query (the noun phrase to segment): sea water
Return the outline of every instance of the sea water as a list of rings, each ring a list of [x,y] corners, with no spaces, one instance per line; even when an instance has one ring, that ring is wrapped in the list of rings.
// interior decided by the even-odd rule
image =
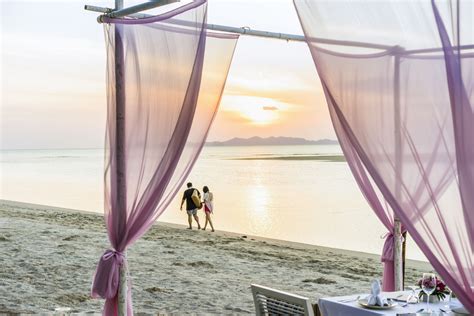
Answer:
[[[241,160],[235,158],[295,157],[301,155],[343,155],[339,145],[308,145],[303,146],[241,146],[205,147],[188,179],[200,190],[206,184],[213,193],[215,210],[213,220],[216,229],[221,230],[330,247],[380,254],[387,231],[374,214],[362,195],[346,163],[340,161],[263,159]],[[104,149],[58,149],[52,150],[1,150],[0,167],[1,177],[0,198],[4,199],[98,212],[103,211],[103,179]],[[179,210],[181,194],[178,195],[158,220],[182,225],[187,223],[186,213]],[[408,258],[425,260],[419,248],[409,239],[407,249]],[[201,224],[204,217],[200,210]]]

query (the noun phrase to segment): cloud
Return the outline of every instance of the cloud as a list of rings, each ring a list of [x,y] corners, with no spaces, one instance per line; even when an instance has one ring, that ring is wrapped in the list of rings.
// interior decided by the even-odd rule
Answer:
[[[262,108],[263,110],[274,111],[278,110],[278,107],[274,106],[263,106]]]

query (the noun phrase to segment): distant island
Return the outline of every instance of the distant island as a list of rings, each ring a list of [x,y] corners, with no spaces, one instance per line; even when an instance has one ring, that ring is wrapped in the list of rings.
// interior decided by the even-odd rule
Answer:
[[[249,138],[233,138],[229,140],[225,141],[219,141],[207,142],[205,146],[257,146],[280,145],[337,145],[339,141],[327,139],[313,140],[308,140],[303,138],[287,137],[268,137],[264,138],[256,136]]]

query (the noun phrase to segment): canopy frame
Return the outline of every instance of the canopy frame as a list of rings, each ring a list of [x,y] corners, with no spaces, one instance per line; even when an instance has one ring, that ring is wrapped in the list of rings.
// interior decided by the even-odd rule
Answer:
[[[433,48],[410,50],[405,50],[401,47],[380,44],[338,40],[319,38],[311,38],[311,42],[330,45],[359,47],[371,49],[388,50],[390,54],[394,56],[394,121],[396,125],[400,120],[400,105],[399,101],[400,85],[399,71],[400,65],[400,57],[409,55],[442,52],[442,48]],[[124,0],[115,0],[115,9],[90,5],[85,5],[84,9],[90,11],[102,13],[97,19],[98,23],[103,23],[103,17],[117,18],[130,17],[138,19],[151,17],[152,15],[141,13],[142,11],[177,2],[181,0],[154,0],[125,8],[123,4]],[[120,171],[120,166],[123,165],[124,143],[124,135],[118,131],[123,131],[124,123],[124,103],[119,101],[120,95],[124,92],[123,79],[123,64],[118,61],[122,55],[120,45],[116,45],[115,58],[116,66],[116,102],[117,106],[116,127],[118,132],[116,137],[117,159],[117,167]],[[265,38],[299,42],[308,42],[304,35],[299,35],[258,30],[253,30],[248,27],[237,27],[214,24],[206,24],[206,29],[217,31]],[[404,260],[402,252],[402,234],[401,223],[398,217],[394,217],[394,229],[392,233],[395,241],[394,254],[394,266],[395,290],[403,290],[403,265]],[[127,275],[126,266],[120,269],[119,308],[118,312],[119,316],[125,316],[127,313],[127,304],[126,300],[127,286]],[[118,180],[118,204],[126,202],[123,198],[125,190],[124,186],[119,183],[123,183],[123,173],[117,172]],[[474,45],[466,45],[457,47],[460,49],[474,49]],[[399,143],[400,132],[394,134],[396,143]],[[399,151],[396,155],[400,155]]]

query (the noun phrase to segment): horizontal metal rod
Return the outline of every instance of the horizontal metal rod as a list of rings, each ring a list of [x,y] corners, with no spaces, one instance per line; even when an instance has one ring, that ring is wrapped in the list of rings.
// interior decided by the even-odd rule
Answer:
[[[280,39],[288,41],[299,41],[304,42],[306,41],[304,36],[284,33],[271,32],[269,31],[253,30],[248,27],[235,27],[213,24],[206,24],[206,28],[210,30],[221,31],[223,32],[234,33],[259,37],[269,38]]]
[[[443,51],[443,48],[439,47],[437,48],[420,49],[414,50],[406,50],[402,55],[420,54],[425,53],[430,53]],[[452,48],[455,49],[466,50],[470,49],[474,49],[474,44],[470,45],[453,46]]]
[[[305,41],[305,37],[301,35],[297,35],[265,31],[253,30],[247,27],[233,27],[214,24],[206,24],[206,28],[210,30],[221,31],[231,33],[235,33],[254,36],[280,39],[290,41]],[[106,14],[111,17],[116,14],[112,13],[113,9],[100,7],[89,5],[85,5],[85,10],[97,12]],[[129,13],[128,16],[135,18],[147,18],[153,16],[148,14],[138,13]]]
[[[289,41],[307,42],[303,35],[298,35],[283,33],[265,31],[257,30],[253,30],[248,27],[235,27],[213,24],[207,24],[205,28],[212,30],[245,35],[252,36],[277,39]],[[362,47],[380,49],[386,49],[391,48],[391,46],[375,44],[355,42],[351,41],[342,41],[318,38],[312,40],[319,43],[334,45]],[[110,13],[113,9],[94,6],[89,5],[85,5],[85,10],[87,10],[102,13],[108,13],[108,16],[112,16]],[[128,14],[129,17],[138,18],[144,18],[151,17],[151,15],[139,13],[134,8],[133,12]],[[121,12],[128,9],[120,10]],[[132,7],[136,8],[137,6]]]
[[[85,5],[84,8],[86,10],[95,12],[104,13],[109,13],[113,11],[115,9],[101,7],[90,5]]]
[[[158,1],[149,2],[116,11],[110,8],[106,8],[89,5],[85,5],[85,10],[97,12],[106,14],[107,16],[116,18],[126,16],[139,19],[151,17],[152,15],[141,13],[138,12],[159,6],[179,1],[180,0],[160,0]],[[248,27],[234,27],[215,24],[206,24],[207,29],[212,30],[258,37],[269,38],[291,41],[306,42],[306,38],[302,35],[291,34],[257,30],[253,30]],[[395,48],[392,46],[379,44],[350,41],[336,40],[320,38],[311,38],[310,41],[317,43],[330,45],[347,46],[385,50]],[[394,54],[407,55],[442,51],[442,48],[430,48],[428,49],[422,49],[406,51],[402,50],[395,50]],[[473,49],[474,45],[467,45],[458,47],[461,49]],[[182,21],[180,24],[186,25],[186,21]],[[97,21],[102,22],[100,17],[99,17]],[[178,23],[176,20],[174,23]]]
[[[118,18],[122,17],[142,11],[151,9],[168,4],[180,1],[178,0],[155,0],[147,2],[144,3],[129,7],[107,13],[105,14],[109,17],[112,18]]]
[[[233,27],[221,25],[213,24],[206,24],[207,29],[226,32],[259,37],[268,38],[280,39],[288,41],[294,41],[307,42],[305,36],[301,35],[297,35],[291,34],[257,30],[253,30],[248,27]],[[351,41],[345,41],[335,40],[320,38],[310,38],[311,42],[316,42],[316,43],[332,45],[349,46],[369,48],[376,49],[383,49],[383,50],[392,48],[392,46]]]

